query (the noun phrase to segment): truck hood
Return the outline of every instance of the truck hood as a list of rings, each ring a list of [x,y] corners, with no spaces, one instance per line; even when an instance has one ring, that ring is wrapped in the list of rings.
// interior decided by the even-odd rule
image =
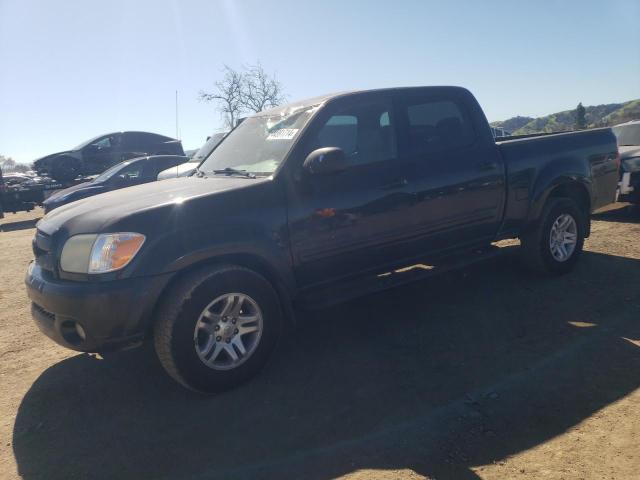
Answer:
[[[84,233],[94,233],[106,231],[110,225],[122,220],[127,217],[148,210],[177,206],[183,207],[191,201],[204,196],[216,195],[228,190],[243,188],[270,181],[270,178],[247,179],[247,178],[218,176],[205,178],[191,177],[171,179],[160,182],[154,182],[104,193],[80,200],[58,208],[46,215],[37,225],[38,229],[51,236],[63,227],[69,234]]]
[[[620,155],[621,159],[623,159],[640,156],[640,146],[633,145],[629,145],[627,146],[619,146],[618,148]]]

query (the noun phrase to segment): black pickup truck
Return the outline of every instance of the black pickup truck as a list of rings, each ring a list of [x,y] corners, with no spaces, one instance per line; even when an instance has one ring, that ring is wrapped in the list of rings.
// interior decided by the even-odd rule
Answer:
[[[540,271],[557,274],[569,271],[577,261],[590,228],[590,212],[615,200],[619,162],[615,137],[609,128],[495,142],[480,106],[469,91],[456,87],[421,87],[352,92],[319,97],[256,114],[234,129],[200,166],[195,176],[163,181],[103,194],[58,208],[39,222],[33,244],[35,259],[28,268],[26,284],[34,319],[45,334],[70,349],[101,352],[135,345],[152,338],[158,355],[167,372],[184,386],[204,393],[232,388],[255,374],[265,363],[282,333],[294,324],[294,305],[319,305],[338,302],[492,254],[491,242],[508,238],[521,238],[524,263]]]

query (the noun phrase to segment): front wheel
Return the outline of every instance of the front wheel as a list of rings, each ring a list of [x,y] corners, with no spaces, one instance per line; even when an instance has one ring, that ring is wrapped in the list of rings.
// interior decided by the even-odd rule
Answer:
[[[154,333],[155,348],[162,365],[171,377],[189,389],[204,393],[213,393],[231,389],[252,377],[264,366],[277,343],[281,331],[282,317],[278,298],[273,288],[265,278],[255,272],[238,266],[227,266],[197,271],[187,276],[169,292],[160,310]]]
[[[522,258],[526,266],[536,271],[545,273],[560,274],[569,272],[575,265],[583,248],[586,229],[587,216],[571,198],[551,198],[547,204],[537,225],[521,237],[521,248]]]

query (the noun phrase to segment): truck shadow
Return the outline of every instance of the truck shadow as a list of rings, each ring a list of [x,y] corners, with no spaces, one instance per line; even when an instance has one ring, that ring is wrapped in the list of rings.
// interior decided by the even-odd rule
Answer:
[[[11,222],[0,223],[0,232],[5,232],[21,230],[35,228],[35,226],[40,219],[41,218],[32,219],[23,221]]]
[[[638,388],[640,365],[640,260],[586,252],[574,274],[553,279],[522,274],[509,255],[487,264],[309,314],[260,377],[239,389],[210,399],[184,391],[167,378],[148,348],[119,353],[103,360],[80,354],[51,367],[34,383],[20,405],[13,433],[13,446],[20,474],[25,478],[329,478],[363,469],[409,469],[434,478],[478,478],[471,468],[499,460],[545,442]]]

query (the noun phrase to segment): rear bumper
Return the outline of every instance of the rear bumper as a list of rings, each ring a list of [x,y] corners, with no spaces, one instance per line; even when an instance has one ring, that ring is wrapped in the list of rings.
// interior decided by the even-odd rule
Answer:
[[[170,274],[105,282],[78,282],[58,280],[54,279],[38,265],[31,262],[25,280],[27,293],[32,303],[32,317],[41,331],[58,344],[74,350],[88,352],[101,352],[125,348],[141,342],[150,327],[153,310],[163,290],[170,278]]]

